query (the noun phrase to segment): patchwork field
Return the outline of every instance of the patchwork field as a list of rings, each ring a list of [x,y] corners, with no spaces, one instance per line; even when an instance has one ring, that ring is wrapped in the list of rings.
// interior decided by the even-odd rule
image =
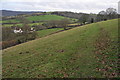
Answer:
[[[40,15],[38,16],[32,16],[26,17],[27,20],[31,22],[35,21],[39,21],[40,22],[33,23],[29,23],[30,26],[36,25],[40,25],[48,21],[55,20],[60,20],[66,18],[62,16],[54,15]],[[4,24],[3,27],[10,27],[14,25],[21,26],[22,26],[22,22],[21,24],[20,20],[16,19],[9,19],[11,20],[6,20],[0,21],[0,23],[18,23],[16,24]],[[72,22],[77,21],[77,19],[72,18],[68,18],[66,19],[68,19]]]
[[[24,25],[21,23],[17,23],[19,24],[6,24],[1,26],[6,27],[10,27],[15,25],[21,27]],[[42,22],[38,23],[30,23],[28,24],[31,28],[33,25],[42,25],[44,23]]]
[[[3,74],[3,78],[54,78],[52,77],[61,78],[66,77],[73,78],[87,78],[94,77],[98,78],[109,77],[118,77],[117,74],[117,61],[118,33],[118,21],[119,20],[115,19],[114,20],[110,20],[91,24],[86,25],[78,27],[68,30],[54,34],[44,37],[31,41],[15,46],[8,48],[3,50],[3,68],[2,66]],[[45,33],[43,29],[43,32],[37,32],[41,34],[43,33],[43,36],[52,32],[48,30]],[[37,20],[37,17],[33,19]]]
[[[44,21],[55,20],[59,20],[65,18],[65,17],[54,15],[41,15],[39,16],[33,16],[27,17],[28,20],[33,21]]]
[[[6,20],[0,21],[0,23],[19,23],[20,21],[16,19],[9,19],[11,20]]]

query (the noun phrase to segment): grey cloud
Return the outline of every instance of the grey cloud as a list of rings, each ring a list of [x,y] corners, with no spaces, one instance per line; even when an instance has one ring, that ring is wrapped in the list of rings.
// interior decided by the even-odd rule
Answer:
[[[8,5],[7,2],[5,2],[6,5],[3,6],[4,10],[5,9],[9,8],[7,9],[20,10],[27,10],[25,11],[30,10],[32,11],[35,10],[52,11],[57,10],[61,11],[63,10],[68,11],[83,12],[91,13],[90,12],[98,13],[98,11],[107,9],[108,7],[112,7],[117,9],[117,4],[118,0],[105,0],[107,1],[101,0],[94,0],[88,1],[90,0],[83,0],[85,1],[81,0],[41,0],[38,2],[37,2],[38,0],[35,2],[36,1],[31,2],[33,0],[30,0],[30,2],[24,2],[25,1],[21,2],[9,2]]]

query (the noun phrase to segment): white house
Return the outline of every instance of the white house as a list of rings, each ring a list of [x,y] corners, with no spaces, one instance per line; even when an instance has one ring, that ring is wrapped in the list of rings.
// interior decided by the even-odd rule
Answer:
[[[16,28],[12,31],[14,31],[14,33],[23,33],[23,30],[20,28]],[[34,32],[35,30],[35,29],[31,27],[29,30],[29,32]]]
[[[30,32],[34,32],[36,30],[32,27],[31,26]]]
[[[18,29],[17,31],[15,28],[14,33],[22,33],[23,32],[22,29]]]

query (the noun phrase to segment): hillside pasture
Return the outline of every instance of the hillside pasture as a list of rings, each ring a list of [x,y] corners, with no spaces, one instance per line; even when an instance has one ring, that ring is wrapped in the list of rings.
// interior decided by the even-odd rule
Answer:
[[[56,32],[61,31],[64,29],[62,28],[54,28],[52,29],[48,29],[37,31],[38,35],[38,38],[41,37],[47,36],[51,34]]]
[[[26,18],[30,21],[45,21],[56,20],[60,20],[64,18],[65,18],[65,17],[54,15],[41,15],[37,16],[31,16]]]
[[[5,49],[3,51],[2,58],[3,56],[2,70],[3,78],[107,78],[105,77],[112,78],[117,77],[117,67],[116,69],[117,63],[116,64],[117,58],[117,50],[118,30],[118,21],[116,18],[115,20],[111,20],[95,23],[82,26],[78,27],[68,30],[51,35],[41,38],[31,41],[15,46]],[[39,32],[37,33],[41,33],[43,32]]]

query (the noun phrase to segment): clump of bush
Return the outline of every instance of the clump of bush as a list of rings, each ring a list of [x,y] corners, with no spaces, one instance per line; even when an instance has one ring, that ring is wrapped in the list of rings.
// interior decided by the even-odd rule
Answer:
[[[2,45],[2,49],[6,49],[5,48],[13,46],[19,44],[26,42],[30,40],[34,40],[37,36],[37,33],[35,31],[31,32],[29,30],[31,29],[27,26],[28,27],[23,26],[26,28],[23,28],[23,31],[25,32],[21,33],[14,33],[13,29],[14,31],[14,29],[10,27],[2,27],[2,41],[0,45]]]

